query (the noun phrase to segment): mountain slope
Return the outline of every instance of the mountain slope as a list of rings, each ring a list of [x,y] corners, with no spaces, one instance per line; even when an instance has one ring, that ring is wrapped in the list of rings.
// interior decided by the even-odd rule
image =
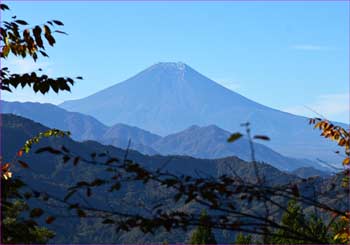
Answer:
[[[250,108],[256,106],[253,102],[237,94],[232,98],[232,92],[198,73],[188,66],[181,63],[159,63],[151,67],[131,78],[123,82],[80,100],[63,102],[60,106],[70,111],[77,111],[93,115],[98,119],[110,125],[120,122],[137,126],[158,134],[164,135],[178,131],[194,124],[202,125],[208,123],[208,117],[214,118],[217,116],[209,114],[219,107],[224,108],[230,105],[236,106],[236,110],[242,110],[241,108]]]
[[[25,103],[17,102],[11,102],[1,101],[1,113],[9,113],[25,117],[35,121],[43,124],[51,128],[55,128],[63,130],[68,130],[72,133],[72,137],[77,140],[97,139],[107,130],[107,126],[98,121],[94,117],[74,112],[69,112],[57,106],[50,104],[46,103],[44,104],[40,103],[24,102]]]
[[[214,125],[212,125],[205,127],[193,126],[181,132],[167,136],[157,141],[150,146],[163,154],[171,154],[188,155],[193,157],[210,159],[219,158],[230,156],[236,156],[246,161],[252,161],[251,151],[248,139],[244,137],[232,143],[228,143],[227,140],[230,135],[230,133]],[[286,157],[278,153],[259,143],[255,142],[254,147],[255,157],[257,161],[266,162],[279,169],[284,170],[292,170],[304,166],[313,166],[317,168],[322,168],[319,164],[306,160]]]
[[[96,140],[104,144],[108,144],[125,149],[127,148],[130,140],[130,148],[138,151],[145,154],[154,155],[159,153],[151,147],[151,144],[162,138],[159,136],[151,133],[142,129],[119,123],[109,128],[98,138]]]
[[[301,167],[291,172],[292,174],[302,178],[307,178],[312,177],[319,176],[323,177],[330,176],[330,174],[329,172],[325,172],[321,170],[313,168],[314,167]]]
[[[264,143],[274,150],[290,157],[307,158],[314,160],[318,158],[334,163],[341,160],[336,154],[331,154],[337,147],[319,138],[319,132],[308,125],[307,118],[293,115],[264,106],[248,99],[214,82],[183,63],[159,63],[141,72],[127,80],[112,86],[82,99],[65,102],[59,106],[70,111],[82,112],[93,116],[107,125],[112,125],[116,123],[124,123],[136,126],[163,136],[183,130],[191,125],[207,126],[213,124],[231,132],[242,131],[241,123],[249,121],[254,134],[268,135],[272,140]]]

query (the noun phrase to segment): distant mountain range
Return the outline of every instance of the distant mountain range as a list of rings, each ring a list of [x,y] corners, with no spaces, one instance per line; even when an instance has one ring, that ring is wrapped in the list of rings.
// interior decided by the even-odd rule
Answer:
[[[93,116],[105,124],[111,126],[117,123],[122,123],[135,126],[160,135],[164,136],[184,130],[192,125],[206,126],[214,125],[231,132],[242,131],[241,123],[250,122],[253,133],[270,136],[271,141],[261,143],[284,155],[295,158],[305,158],[313,160],[319,158],[332,164],[340,163],[342,159],[333,153],[337,149],[336,145],[331,143],[324,139],[319,137],[320,132],[312,128],[308,123],[307,118],[287,113],[267,107],[246,98],[220,85],[196,71],[184,63],[158,63],[139,73],[131,78],[84,98],[65,102],[59,106],[69,111],[80,112]],[[268,87],[266,91],[260,91],[268,96],[278,96],[269,92]],[[346,127],[343,123],[339,125]]]
[[[230,132],[224,130],[214,125],[211,125],[206,127],[192,126],[180,132],[163,137],[138,128],[119,123],[111,127],[108,127],[92,117],[80,113],[70,112],[51,104],[44,104],[27,102],[23,103],[17,102],[8,102],[2,101],[2,113],[11,113],[32,119],[45,125],[51,128],[57,128],[70,131],[73,138],[79,141],[88,140],[94,140],[104,144],[111,145],[125,149],[128,147],[129,140],[131,140],[130,148],[138,151],[144,154],[153,155],[159,154],[166,155],[185,155],[200,158],[211,159],[235,156],[247,161],[251,161],[251,151],[248,140],[244,137],[232,143],[227,142]],[[282,170],[286,170],[291,171],[301,167],[313,167],[318,169],[327,170],[323,166],[309,160],[286,157],[259,143],[255,143],[254,147],[256,160],[268,163]]]
[[[164,137],[152,144],[152,147],[162,154],[179,155],[189,155],[197,158],[212,159],[225,157],[234,155],[246,161],[252,161],[251,151],[248,139],[244,137],[232,143],[228,143],[227,140],[231,133],[213,125],[205,127],[193,126],[181,132]],[[305,159],[298,159],[286,157],[272,150],[264,145],[258,143],[254,143],[254,147],[255,157],[257,161],[265,162],[282,170],[292,170],[300,167],[311,166],[324,169],[316,163]]]
[[[80,113],[70,112],[52,104],[47,103],[19,102],[11,102],[1,101],[1,113],[9,113],[28,118],[37,122],[41,123],[47,127],[70,131],[72,134],[72,138],[79,141],[88,140],[98,140],[104,143],[115,145],[122,148],[126,148],[128,143],[128,139],[131,138],[134,146],[140,146],[140,148],[145,148],[145,152],[147,152],[147,144],[162,137],[138,128],[122,124],[117,124],[111,127],[108,127],[93,117]],[[152,153],[156,152],[152,149],[148,149]]]
[[[17,115],[31,119],[35,121],[43,124],[51,128],[55,128],[63,130],[70,130],[73,134],[73,138],[80,141],[82,140],[99,138],[109,128],[94,118],[94,117],[82,114],[81,113],[69,112],[58,107],[54,105],[46,103],[45,104],[28,102],[23,103],[19,102],[11,102],[1,101],[1,113],[9,113]]]
[[[218,159],[199,159],[187,156],[163,156],[157,155],[153,156],[145,155],[133,150],[128,153],[128,158],[141,164],[153,168],[160,167],[166,161],[171,160],[170,164],[166,165],[164,169],[177,173],[191,175],[196,175],[195,170],[200,170],[212,176],[217,176],[221,174],[225,174],[225,168],[220,168],[217,166],[218,162],[235,162],[237,168],[251,168],[252,175],[254,175],[253,168],[253,164],[242,160],[236,157],[229,157]],[[23,117],[9,114],[1,114],[2,118],[2,129],[3,135],[2,139],[3,155],[5,161],[10,161],[17,152],[24,144],[26,140],[36,135],[49,129],[46,126]],[[111,155],[122,159],[125,154],[125,150],[111,146],[107,146],[103,145],[98,142],[90,140],[82,142],[75,141],[68,137],[58,138],[54,137],[42,140],[38,147],[35,143],[32,152],[29,156],[35,156],[41,158],[42,155],[45,158],[47,154],[38,155],[33,153],[35,149],[43,145],[50,145],[58,147],[64,145],[76,154],[82,154],[86,156],[93,152],[104,152],[108,151]],[[266,175],[269,173],[277,174],[282,176],[278,182],[288,181],[297,179],[294,175],[282,172],[276,168],[268,164],[259,164],[260,167],[267,170]],[[58,159],[52,158],[54,165]],[[277,180],[272,178],[271,181]]]
[[[301,167],[297,169],[296,169],[293,171],[291,173],[302,178],[307,178],[316,176],[325,177],[330,175],[330,173],[329,172],[325,172],[311,167]]]

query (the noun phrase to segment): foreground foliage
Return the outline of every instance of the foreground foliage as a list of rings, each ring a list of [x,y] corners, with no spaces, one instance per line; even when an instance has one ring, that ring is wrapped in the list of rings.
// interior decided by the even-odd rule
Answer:
[[[2,243],[47,243],[55,234],[46,228],[39,226],[35,219],[43,215],[43,210],[39,208],[30,208],[26,200],[30,194],[23,195],[19,190],[26,184],[18,178],[12,179],[12,174],[11,169],[12,165],[17,164],[23,168],[27,168],[30,166],[19,159],[23,154],[29,152],[32,145],[38,143],[43,137],[62,136],[70,134],[56,129],[52,129],[42,133],[28,140],[18,152],[11,163],[3,163],[0,155],[1,173],[1,182],[2,196],[1,201],[2,217],[1,224],[2,238]],[[33,27],[26,27],[29,25],[25,20],[17,19],[17,16],[13,16],[11,21],[2,21],[0,29],[1,55],[1,59],[5,59],[11,54],[17,57],[25,58],[30,57],[36,62],[40,53],[41,57],[49,57],[45,48],[46,45],[54,46],[55,42],[54,33],[67,34],[60,30],[50,30],[59,26],[63,26],[62,22],[58,20],[51,20],[42,25],[37,25]],[[20,74],[12,73],[8,67],[1,67],[0,76],[1,83],[0,90],[7,92],[11,92],[20,85],[22,88],[29,87],[36,93],[37,92],[44,94],[52,90],[57,93],[61,91],[70,91],[70,87],[75,83],[74,79],[68,77],[64,77],[52,78],[45,74],[42,74],[42,69],[28,73]],[[9,10],[9,7],[5,4],[0,4],[1,11]],[[54,218],[50,216],[45,220],[48,224],[52,222]],[[76,77],[75,79],[82,79],[82,77]]]
[[[51,231],[44,227],[40,227],[33,219],[36,217],[41,216],[41,211],[38,209],[31,209],[25,201],[21,197],[17,190],[24,184],[17,180],[6,180],[2,179],[3,183],[2,196],[2,239],[2,243],[17,244],[32,243],[36,244],[47,243],[50,239],[54,237],[55,233]]]
[[[314,127],[319,129],[322,131],[321,136],[336,142],[339,146],[344,148],[344,152],[342,164],[344,168],[343,172],[344,176],[342,183],[342,187],[347,190],[348,196],[347,195],[348,208],[347,212],[343,215],[338,216],[336,213],[333,218],[338,219],[339,222],[335,229],[337,231],[333,241],[337,242],[350,243],[350,205],[349,201],[350,177],[350,129],[345,129],[339,126],[335,125],[326,119],[314,118],[309,121],[310,124],[315,124]],[[335,154],[343,154],[336,150]]]

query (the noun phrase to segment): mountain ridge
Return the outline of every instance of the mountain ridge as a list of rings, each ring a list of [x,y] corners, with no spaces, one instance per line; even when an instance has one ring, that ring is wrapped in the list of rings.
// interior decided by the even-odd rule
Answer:
[[[94,139],[108,128],[108,127],[96,119],[92,116],[76,112],[69,112],[55,105],[49,103],[27,102],[10,102],[1,100],[1,113],[10,113],[25,117],[46,125],[51,128],[57,128],[63,130],[68,130],[74,132],[73,138],[77,140],[90,139]]]
[[[103,129],[95,128],[91,131],[100,133],[98,134],[92,134],[86,133],[82,136],[78,136],[82,128],[67,120],[71,118],[75,118],[73,122],[83,122],[87,120],[83,125],[89,125],[89,121],[92,117],[87,117],[83,114],[69,112],[50,104],[8,102],[4,102],[3,112],[12,113],[19,115],[25,116],[46,126],[71,131],[73,139],[81,141],[94,140],[106,145],[112,145],[124,149],[128,148],[138,151],[143,154],[152,155],[185,155],[205,159],[212,159],[233,156],[237,156],[246,161],[251,161],[250,147],[248,143],[247,139],[243,138],[233,143],[226,142],[230,132],[224,130],[215,125],[211,125],[203,127],[197,125],[193,125],[182,131],[163,137],[157,135],[136,127],[119,123],[109,128],[101,123],[95,125],[102,125]],[[312,166],[319,169],[326,169],[320,165],[311,161],[286,157],[257,142],[254,143],[257,161],[266,162],[280,169],[287,170],[293,170],[299,167],[303,167]],[[59,120],[54,116],[48,116],[58,112]],[[46,116],[42,117],[43,112]],[[30,110],[26,109],[30,106]]]

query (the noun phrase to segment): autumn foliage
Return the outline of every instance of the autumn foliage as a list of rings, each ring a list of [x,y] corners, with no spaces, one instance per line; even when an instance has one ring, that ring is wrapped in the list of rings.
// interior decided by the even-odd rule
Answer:
[[[322,136],[328,139],[336,142],[340,147],[344,148],[344,154],[338,151],[334,152],[337,154],[341,154],[344,158],[342,162],[344,168],[343,172],[345,177],[343,178],[342,187],[349,189],[350,179],[350,129],[347,130],[339,126],[335,125],[331,122],[325,119],[317,118],[313,118],[309,120],[309,124],[314,124],[314,128],[316,128],[322,131],[321,136]],[[334,240],[337,240],[341,242],[350,242],[350,210],[344,215],[339,217],[340,221],[345,224],[338,233],[334,236]]]

